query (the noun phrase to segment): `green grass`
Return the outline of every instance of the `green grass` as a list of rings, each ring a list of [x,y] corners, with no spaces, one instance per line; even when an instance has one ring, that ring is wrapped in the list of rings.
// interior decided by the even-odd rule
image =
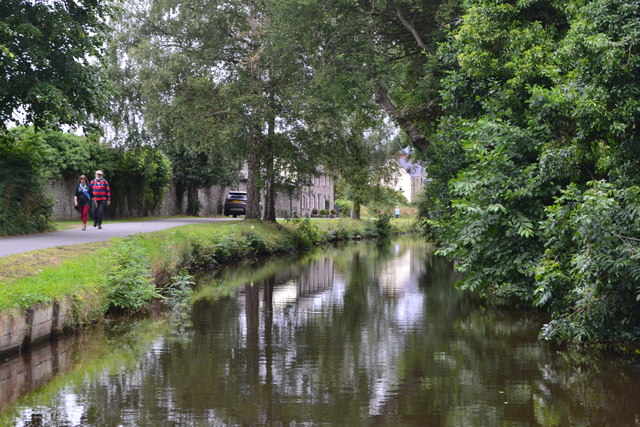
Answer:
[[[152,233],[140,234],[126,238],[143,247],[150,260],[150,274],[158,286],[166,283],[182,269],[209,268],[228,261],[265,255],[300,251],[308,242],[301,238],[297,232],[299,223],[292,221],[284,221],[279,224],[240,220],[187,225]],[[11,309],[24,309],[36,303],[72,297],[79,306],[84,304],[94,313],[105,303],[99,299],[106,293],[106,277],[109,266],[109,254],[115,245],[121,244],[124,239],[114,238],[105,242],[53,248],[0,258],[0,311]],[[319,229],[314,243],[323,243],[328,241],[370,236],[373,223],[348,219],[329,219],[310,222]],[[391,224],[398,231],[409,231],[410,220],[394,219]],[[89,321],[91,316],[80,316]]]

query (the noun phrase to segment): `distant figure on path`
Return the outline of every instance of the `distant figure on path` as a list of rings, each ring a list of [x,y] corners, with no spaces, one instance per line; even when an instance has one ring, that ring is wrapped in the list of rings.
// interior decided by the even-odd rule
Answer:
[[[399,218],[400,216],[400,210],[399,206],[396,206],[394,210],[394,214],[395,218]]]
[[[103,177],[103,173],[100,169],[95,172],[95,179],[92,180],[90,184],[93,196],[94,214],[94,227],[102,228],[102,223],[106,206],[109,206],[111,197],[109,184]]]
[[[91,206],[91,195],[92,191],[87,181],[87,178],[84,174],[79,177],[78,185],[75,192],[74,199],[74,205],[79,211],[81,220],[83,225],[82,230],[86,232],[86,224],[88,217],[89,210]]]

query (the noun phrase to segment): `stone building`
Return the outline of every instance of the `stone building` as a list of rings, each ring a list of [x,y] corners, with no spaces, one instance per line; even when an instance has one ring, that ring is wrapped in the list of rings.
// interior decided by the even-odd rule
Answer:
[[[281,185],[277,192],[275,205],[277,217],[291,217],[295,215],[300,216],[307,217],[311,214],[313,209],[321,210],[325,209],[328,211],[334,209],[334,182],[328,175],[322,174],[311,179],[310,185],[299,188],[292,186]],[[241,172],[243,177],[240,182],[237,188],[229,189],[227,191],[237,190],[242,191],[246,191],[247,187],[247,182],[246,178],[247,174],[246,167]],[[264,204],[264,193],[261,200]]]

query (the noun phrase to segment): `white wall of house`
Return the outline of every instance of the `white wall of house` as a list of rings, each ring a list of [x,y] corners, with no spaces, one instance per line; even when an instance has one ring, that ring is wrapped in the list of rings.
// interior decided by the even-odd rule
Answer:
[[[410,174],[405,170],[403,168],[399,168],[395,175],[393,180],[387,184],[388,187],[400,192],[405,196],[409,203],[413,202],[412,185],[412,178]]]

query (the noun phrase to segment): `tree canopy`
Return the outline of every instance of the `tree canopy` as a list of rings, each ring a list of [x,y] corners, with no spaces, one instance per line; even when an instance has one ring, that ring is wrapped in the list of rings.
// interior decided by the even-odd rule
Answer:
[[[275,190],[306,185],[321,168],[347,181],[356,206],[373,196],[376,188],[389,174],[388,160],[397,147],[388,128],[391,121],[404,133],[403,146],[411,145],[430,176],[419,210],[427,232],[465,274],[459,285],[505,305],[536,306],[551,311],[552,321],[542,330],[546,338],[579,342],[627,342],[640,337],[639,207],[640,203],[640,111],[639,2],[635,0],[325,0],[152,0],[127,3],[112,23],[115,29],[108,41],[104,38],[110,8],[103,2],[4,0],[0,6],[0,116],[4,129],[10,121],[30,123],[37,127],[78,123],[93,114],[109,123],[112,144],[146,152],[162,171],[168,163],[149,154],[159,149],[170,157],[175,183],[188,194],[195,213],[198,187],[233,182],[243,162],[248,163],[249,218],[260,217],[260,194],[266,194],[264,218],[274,220]],[[16,159],[27,161],[33,154],[21,143],[10,149]],[[104,107],[107,84],[113,87],[107,115]],[[97,59],[108,51],[106,71]]]
[[[87,119],[88,115],[103,113],[107,86],[98,60],[103,52],[107,18],[112,10],[105,1],[97,0],[57,0],[44,2],[27,0],[3,0],[0,4],[0,126],[5,127],[9,121],[33,124],[38,127],[61,124],[76,124]]]

